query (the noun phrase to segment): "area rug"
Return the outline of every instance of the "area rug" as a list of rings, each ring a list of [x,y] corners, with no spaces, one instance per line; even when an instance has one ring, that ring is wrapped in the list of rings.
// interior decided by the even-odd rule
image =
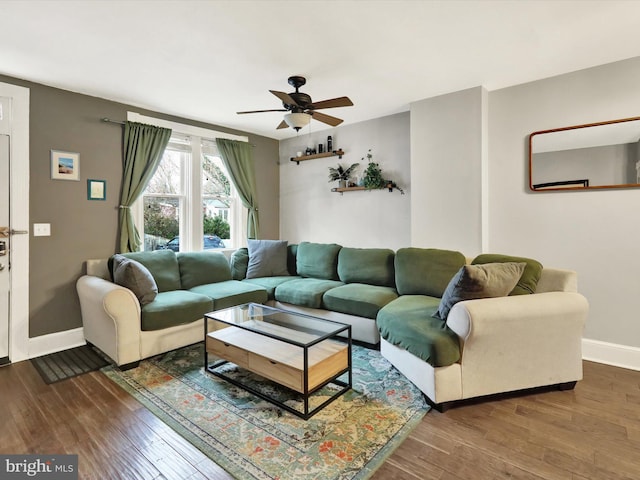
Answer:
[[[101,370],[177,432],[238,479],[259,479],[282,480],[297,479],[340,480],[369,478],[373,473],[421,420],[429,409],[421,392],[407,380],[381,356],[379,351],[353,346],[353,388],[306,421],[280,409],[250,393],[204,371],[203,344],[198,344],[141,362],[139,367],[123,372],[112,366]],[[296,394],[230,364],[225,366],[227,375],[236,375],[256,388],[280,393],[280,400],[294,406],[299,401]],[[315,401],[321,401],[331,393],[333,387],[329,386],[318,392]]]
[[[98,370],[108,364],[106,360],[92,349],[89,345],[82,346],[31,359],[31,363],[36,369],[45,383],[51,384],[86,373],[93,371]]]

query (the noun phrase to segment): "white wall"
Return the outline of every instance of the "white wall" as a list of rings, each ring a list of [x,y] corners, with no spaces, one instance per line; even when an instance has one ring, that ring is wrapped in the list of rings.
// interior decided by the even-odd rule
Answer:
[[[470,257],[482,252],[483,230],[483,203],[486,151],[483,146],[486,142],[486,110],[487,92],[482,86],[411,103],[411,169],[413,186],[412,192],[411,241],[412,246],[458,250]]]
[[[376,247],[396,249],[410,245],[410,193],[409,113],[405,112],[373,120],[339,127],[315,133],[302,133],[298,136],[280,142],[280,238],[296,244],[301,241],[332,242],[351,247]],[[357,174],[362,174],[368,162],[360,160],[372,149],[373,160],[380,164],[384,176],[395,181],[407,193],[403,196],[397,190],[391,193],[386,190],[346,192],[342,194],[331,192],[331,188],[337,186],[337,182],[328,182],[328,167],[339,163],[347,166],[357,162],[362,163]],[[307,145],[317,147],[318,142],[326,144],[327,135],[333,135],[333,149],[342,148],[345,152],[344,158],[333,157],[302,161],[299,166],[289,160],[299,151],[304,151]]]
[[[584,338],[640,348],[640,213],[640,189],[627,189],[533,193],[528,191],[527,164],[528,135],[534,131],[630,117],[640,115],[640,57],[492,92],[489,96],[489,251],[519,254],[539,259],[545,265],[567,268],[578,271],[579,290],[590,302],[590,312],[584,334]]]

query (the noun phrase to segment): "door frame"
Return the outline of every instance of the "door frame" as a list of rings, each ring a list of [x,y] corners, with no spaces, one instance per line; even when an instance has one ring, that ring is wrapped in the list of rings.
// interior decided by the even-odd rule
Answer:
[[[29,170],[30,166],[29,147],[29,112],[30,92],[28,88],[0,82],[0,96],[11,98],[10,149],[10,215],[11,229],[29,231]],[[29,359],[29,245],[30,235],[13,235],[11,239],[11,286],[9,324],[9,357],[12,363]]]

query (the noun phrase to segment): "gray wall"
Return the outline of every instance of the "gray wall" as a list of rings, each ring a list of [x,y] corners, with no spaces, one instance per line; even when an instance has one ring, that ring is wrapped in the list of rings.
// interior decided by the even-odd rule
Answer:
[[[255,145],[254,154],[258,184],[261,232],[264,238],[277,238],[279,231],[279,212],[278,141],[217,126],[159,113],[0,75],[0,81],[30,88],[30,223],[51,223],[51,237],[30,237],[30,337],[78,328],[82,325],[75,283],[84,270],[83,262],[89,258],[105,258],[115,253],[117,243],[118,209],[122,169],[122,126],[99,122],[105,116],[115,120],[125,120],[128,110],[173,121],[248,136],[249,142]],[[50,180],[50,149],[76,152],[80,154],[80,182]],[[107,201],[87,201],[87,178],[107,180]]]
[[[439,248],[458,250],[470,257],[481,252],[483,239],[483,204],[486,191],[484,184],[486,177],[484,166],[486,161],[486,114],[487,92],[482,86],[411,103],[411,168],[413,188],[412,192],[411,245],[416,247]]]
[[[528,139],[532,131],[640,116],[640,58],[627,60],[492,92],[489,96],[490,222],[490,247],[492,251],[522,254],[539,259],[543,264],[576,270],[578,274],[578,289],[589,299],[590,311],[584,335],[588,339],[640,348],[640,323],[637,316],[640,311],[640,278],[636,273],[640,264],[638,249],[640,226],[637,221],[640,202],[640,189],[625,189],[534,193],[528,190]]]
[[[351,247],[375,247],[395,249],[408,246],[410,239],[410,202],[411,186],[409,140],[409,113],[405,112],[398,114],[294,137],[280,142],[280,203],[281,237],[295,244],[301,241],[332,242]],[[338,182],[328,182],[329,166],[360,164],[355,176],[362,176],[367,164],[366,154],[370,148],[373,155],[373,161],[378,162],[385,178],[394,180],[407,193],[402,196],[398,190],[353,191],[342,194],[330,191]],[[298,165],[290,160],[297,152],[326,141],[328,135],[332,135],[334,149],[342,148],[346,153],[341,160],[337,156],[303,161]]]

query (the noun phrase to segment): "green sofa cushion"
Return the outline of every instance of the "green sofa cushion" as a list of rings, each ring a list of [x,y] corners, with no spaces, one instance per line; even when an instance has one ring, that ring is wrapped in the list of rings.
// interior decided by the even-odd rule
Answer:
[[[207,296],[194,293],[182,290],[173,290],[159,293],[153,302],[145,305],[141,308],[141,329],[145,331],[158,330],[166,328],[189,323],[203,318],[204,314],[213,311],[213,300]]]
[[[396,290],[390,287],[369,285],[356,283],[351,283],[346,285],[334,288],[323,294],[323,304],[325,308],[333,311],[353,315],[374,319],[382,307],[398,297]]]
[[[338,254],[342,246],[335,244],[325,244],[305,242],[301,242],[297,249],[296,266],[298,276],[329,280],[339,280],[337,270]]]
[[[266,289],[259,286],[235,280],[229,280],[220,282],[196,286],[190,289],[189,292],[205,295],[212,299],[214,308],[216,310],[251,302],[258,303],[262,303],[266,302],[268,297]]]
[[[535,293],[537,285],[542,273],[543,265],[536,260],[528,258],[499,254],[480,254],[470,263],[477,264],[513,262],[519,263],[524,262],[526,265],[525,270],[517,284],[509,295],[518,295],[531,294]]]
[[[338,257],[338,273],[340,280],[346,283],[362,283],[370,285],[374,285],[390,287],[395,287],[394,253],[391,249],[368,248],[351,248],[343,247],[340,251]]]
[[[404,349],[428,363],[434,367],[441,367],[450,365],[460,360],[461,354],[459,340],[456,334],[448,328],[445,322],[432,316],[438,308],[441,299],[435,297],[419,295],[404,295],[386,305],[379,312],[376,321],[381,337],[390,343]]]
[[[298,244],[288,244],[287,261],[287,265],[290,275],[298,275],[297,270],[297,258]]]
[[[126,257],[133,259],[145,266],[149,271],[153,277],[157,285],[159,292],[163,292],[181,289],[180,271],[176,254],[171,250],[158,250],[147,252],[132,252],[120,254]],[[112,265],[113,267],[113,256],[109,260],[109,271],[113,274]]]
[[[202,251],[200,252],[181,252],[176,255],[178,260],[182,288],[187,290],[199,285],[219,282],[231,280],[231,270],[227,258],[221,252],[212,252]]]
[[[453,277],[466,262],[465,256],[461,252],[438,249],[427,249],[411,247],[399,249],[396,253],[395,258],[396,286],[399,295],[423,295],[441,297],[450,281]]]
[[[269,300],[275,299],[275,289],[281,284],[289,281],[295,279],[302,278],[297,276],[276,276],[274,277],[261,277],[257,278],[245,279],[242,281],[244,282],[259,286],[266,289],[268,296]]]
[[[325,292],[333,288],[344,285],[341,281],[329,280],[310,278],[299,278],[299,279],[288,281],[276,287],[275,292],[275,299],[279,301],[305,307],[314,308],[322,308],[322,298]]]
[[[244,247],[238,249],[231,254],[230,261],[230,266],[233,280],[243,280],[246,276],[248,265],[249,259],[248,248]]]

